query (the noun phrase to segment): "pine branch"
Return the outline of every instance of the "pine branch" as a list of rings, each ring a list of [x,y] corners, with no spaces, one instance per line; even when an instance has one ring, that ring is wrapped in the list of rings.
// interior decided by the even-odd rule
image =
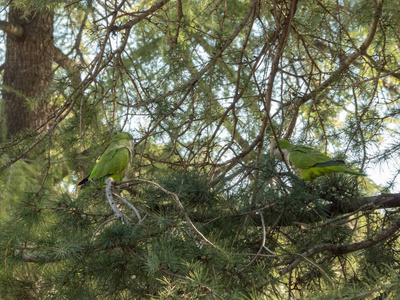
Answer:
[[[299,255],[300,257],[292,261],[288,266],[284,268],[279,271],[280,275],[284,275],[294,269],[301,262],[305,259],[319,253],[327,251],[331,252],[334,255],[340,255],[349,253],[368,248],[377,244],[387,239],[393,235],[400,227],[400,219],[399,217],[392,225],[388,227],[379,234],[374,238],[359,242],[348,245],[339,246],[335,244],[330,243],[319,245],[308,250]]]
[[[114,213],[92,213],[86,212],[82,210],[77,207],[73,208],[61,207],[51,207],[45,206],[47,207],[37,207],[37,211],[44,210],[63,211],[69,212],[76,215],[85,216],[98,217],[102,217],[106,218],[111,216]]]
[[[337,215],[345,214],[347,213],[351,213],[360,209],[361,208],[366,210],[367,209],[395,208],[400,207],[400,193],[391,194],[383,193],[383,194],[376,196],[360,197],[351,201],[350,203],[346,203],[346,205],[342,205],[342,202],[340,207],[335,203],[327,206],[327,210],[328,214]]]
[[[162,7],[170,1],[171,0],[163,0],[155,4],[149,9],[145,11],[141,14],[135,18],[131,20],[120,26],[113,26],[108,29],[113,32],[131,28],[138,23],[146,18],[151,14]]]
[[[317,94],[325,90],[335,82],[341,79],[341,74],[348,69],[353,62],[360,56],[365,54],[368,48],[371,44],[375,35],[377,28],[378,23],[382,12],[383,1],[379,0],[375,2],[376,4],[373,17],[371,21],[370,28],[367,36],[361,46],[352,53],[344,57],[343,62],[336,71],[333,72],[329,78],[325,80],[322,84],[312,91],[296,100],[296,105],[301,105],[305,103],[309,100],[314,98]]]
[[[327,204],[323,210],[328,220],[324,223],[315,226],[319,227],[347,219],[348,218],[355,213],[363,211],[370,211],[385,208],[396,208],[400,207],[400,193],[395,194],[382,194],[378,196],[360,197],[347,202],[344,201],[339,204]],[[262,226],[261,220],[257,212],[259,209],[262,213],[265,209],[264,215],[268,213],[277,203],[271,203],[263,207],[246,212],[242,212],[234,215],[230,214],[223,215],[216,218],[215,214],[202,211],[201,212],[195,211],[189,213],[190,217],[196,222],[201,223],[207,223],[215,219],[225,218],[233,222],[235,222],[245,216],[251,218],[254,225],[257,226]],[[291,226],[298,223],[305,224],[314,224],[321,221],[320,215],[301,215],[289,224],[280,220],[278,224],[275,224],[276,219],[271,219],[266,215],[264,216],[265,226]],[[307,231],[311,229],[304,229]]]
[[[216,63],[218,59],[222,56],[226,49],[230,46],[246,25],[248,21],[253,14],[256,8],[258,2],[254,0],[250,3],[250,7],[246,15],[242,20],[230,37],[224,41],[223,45],[219,48],[209,62],[198,72],[196,76],[177,87],[155,98],[148,101],[142,102],[128,106],[130,107],[137,108],[148,105],[152,103],[156,103],[167,97],[172,95],[186,88],[193,88],[203,75],[213,67]]]
[[[178,195],[174,193],[167,190],[161,186],[159,184],[149,180],[139,179],[132,179],[134,180],[124,181],[120,182],[120,184],[125,184],[129,182],[137,182],[151,184],[155,186],[162,191],[172,197],[177,205],[184,215],[187,223],[206,243],[212,246],[217,249],[222,250],[216,246],[210,241],[199,231],[190,218],[184,207],[179,199]]]

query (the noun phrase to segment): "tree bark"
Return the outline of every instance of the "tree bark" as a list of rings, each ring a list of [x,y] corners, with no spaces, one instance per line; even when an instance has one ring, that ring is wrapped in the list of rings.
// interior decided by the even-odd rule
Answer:
[[[9,22],[12,26],[16,26],[23,29],[22,34],[15,35],[8,31],[6,46],[6,58],[4,66],[2,97],[3,101],[1,129],[1,134],[3,139],[26,130],[33,129],[41,125],[46,119],[50,109],[49,98],[46,93],[52,78],[52,55],[54,47],[53,36],[53,12],[33,12],[24,16],[22,11],[10,8],[9,15]],[[27,100],[32,101],[35,105],[29,105]]]

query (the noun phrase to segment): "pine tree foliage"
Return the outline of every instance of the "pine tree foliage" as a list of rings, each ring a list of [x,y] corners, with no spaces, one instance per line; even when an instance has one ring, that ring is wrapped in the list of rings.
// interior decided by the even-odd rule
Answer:
[[[25,30],[8,22],[5,14],[11,9],[40,13],[47,10],[55,12],[52,85],[43,93],[49,94],[51,112],[42,126],[15,134],[0,144],[0,296],[5,299],[394,299],[400,298],[399,258],[400,198],[396,191],[399,172],[399,43],[400,13],[398,4],[390,1],[255,1],[174,0],[146,1],[1,1],[0,29],[8,36]],[[344,159],[354,168],[374,174],[366,178],[343,174],[330,174],[311,182],[304,182],[291,167],[268,155],[268,145],[274,137],[290,139],[294,143],[307,144],[338,159]],[[134,137],[134,155],[124,181],[112,184],[113,207],[102,183],[80,190],[76,184],[89,173],[116,133],[129,131]],[[391,177],[383,184],[376,171],[383,167]],[[35,109],[38,99],[27,100],[27,109]],[[0,48],[1,63],[8,64],[7,57]],[[124,217],[117,218],[113,209],[119,209]],[[7,120],[0,120],[2,132]]]

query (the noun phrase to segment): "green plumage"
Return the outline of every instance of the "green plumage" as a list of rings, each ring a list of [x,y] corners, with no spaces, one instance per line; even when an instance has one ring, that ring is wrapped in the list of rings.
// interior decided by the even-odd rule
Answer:
[[[132,155],[131,143],[132,137],[129,133],[123,132],[116,135],[113,141],[110,145],[102,155],[96,164],[89,176],[82,180],[78,185],[83,185],[82,188],[83,188],[91,184],[91,182],[104,182],[108,177],[112,177],[115,181],[119,181],[123,178],[122,174],[128,165],[131,159]]]
[[[349,169],[344,166],[345,165],[344,161],[338,160],[332,160],[329,156],[310,147],[299,145],[294,145],[285,140],[278,140],[280,151],[275,141],[271,143],[270,150],[271,155],[282,159],[281,150],[285,160],[287,162],[299,171],[301,177],[305,180],[313,180],[318,177],[325,175],[331,172],[340,172],[349,174],[365,176],[366,174],[355,171]]]

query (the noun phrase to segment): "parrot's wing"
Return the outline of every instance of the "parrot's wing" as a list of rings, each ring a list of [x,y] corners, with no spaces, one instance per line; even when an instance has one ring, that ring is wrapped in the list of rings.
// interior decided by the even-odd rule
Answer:
[[[127,132],[121,132],[115,136],[113,141],[105,151],[100,158],[93,169],[89,176],[83,179],[78,185],[82,185],[82,189],[88,186],[94,181],[96,182],[103,181],[108,177],[112,177],[114,180],[119,181],[121,180],[122,173],[129,163],[133,154],[133,144],[131,143],[132,135]]]
[[[305,146],[294,146],[290,151],[290,161],[293,166],[300,169],[307,169],[314,166],[318,164],[323,164],[332,161],[330,157],[312,148]]]
[[[124,169],[125,169],[128,164],[130,160],[130,149],[123,147],[114,146],[114,148],[112,144],[101,157],[91,173],[89,177],[90,179],[95,180],[103,179],[104,177],[115,176],[115,174],[119,181],[119,176]]]
[[[329,167],[336,166],[345,165],[345,162],[342,160],[329,160],[329,161],[318,163],[317,163],[312,167]]]

